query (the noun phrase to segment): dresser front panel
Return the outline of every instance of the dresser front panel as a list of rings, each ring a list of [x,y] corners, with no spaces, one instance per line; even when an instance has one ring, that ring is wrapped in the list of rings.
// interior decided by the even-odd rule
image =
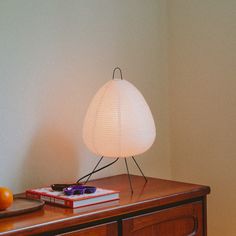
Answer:
[[[91,227],[90,227],[83,229],[70,232],[61,234],[59,234],[57,235],[64,236],[118,236],[118,229],[117,224],[116,222],[112,222],[110,223],[104,224]]]
[[[123,220],[123,236],[203,236],[203,219],[202,202],[194,202],[175,207],[162,210],[151,213],[129,218]]]

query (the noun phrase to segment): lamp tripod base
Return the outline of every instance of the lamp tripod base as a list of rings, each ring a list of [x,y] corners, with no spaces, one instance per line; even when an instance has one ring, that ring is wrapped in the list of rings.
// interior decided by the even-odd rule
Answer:
[[[89,180],[93,174],[109,166],[110,166],[116,162],[120,159],[119,157],[115,159],[116,160],[112,162],[98,169],[97,169],[101,161],[103,160],[104,156],[102,156],[97,163],[92,171],[88,174],[84,176],[77,181],[78,185],[83,179],[87,178],[83,184],[86,184]],[[133,195],[133,189],[132,185],[131,176],[129,170],[127,159],[128,158],[124,158],[126,168],[128,176],[130,187],[131,192]],[[146,184],[147,180],[147,179],[139,165],[133,155],[132,158],[132,159],[139,170],[145,181]]]
[[[131,178],[129,171],[127,160],[126,159],[128,158],[125,158],[125,162],[127,173],[128,173],[128,177],[130,185],[131,192],[133,195],[133,190]],[[138,164],[135,158],[134,157],[133,155],[132,158],[132,159],[138,168],[143,177],[145,181],[146,184],[147,180],[147,179],[142,170]]]

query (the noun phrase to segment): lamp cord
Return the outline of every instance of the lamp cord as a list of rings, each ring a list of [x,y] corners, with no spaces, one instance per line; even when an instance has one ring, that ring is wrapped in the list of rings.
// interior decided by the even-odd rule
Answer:
[[[119,157],[117,158],[112,162],[98,169],[94,170],[91,172],[85,175],[79,179],[77,180],[76,184],[80,184],[81,180],[82,180],[94,174],[95,173],[100,171],[112,165],[119,160]]]

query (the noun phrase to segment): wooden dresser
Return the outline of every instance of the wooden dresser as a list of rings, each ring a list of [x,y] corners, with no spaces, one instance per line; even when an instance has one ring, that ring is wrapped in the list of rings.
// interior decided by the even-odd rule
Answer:
[[[90,184],[100,187],[118,190],[120,191],[120,200],[92,206],[91,209],[69,209],[46,204],[42,210],[14,217],[0,219],[0,235],[59,235],[72,236],[76,235],[81,236],[154,236],[207,236],[206,196],[210,191],[210,187],[153,178],[148,178],[146,185],[142,176],[131,176],[134,192],[132,196],[127,175],[120,175],[92,181]]]

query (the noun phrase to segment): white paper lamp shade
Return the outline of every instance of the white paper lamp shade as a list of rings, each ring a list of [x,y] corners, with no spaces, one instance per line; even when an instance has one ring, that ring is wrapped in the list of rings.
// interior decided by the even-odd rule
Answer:
[[[128,81],[119,79],[113,79],[108,82],[98,90],[88,108],[83,127],[83,138],[86,145],[93,153],[100,156],[113,157],[127,157],[141,154],[151,147],[156,137],[156,130],[154,121],[150,109],[141,93]]]

